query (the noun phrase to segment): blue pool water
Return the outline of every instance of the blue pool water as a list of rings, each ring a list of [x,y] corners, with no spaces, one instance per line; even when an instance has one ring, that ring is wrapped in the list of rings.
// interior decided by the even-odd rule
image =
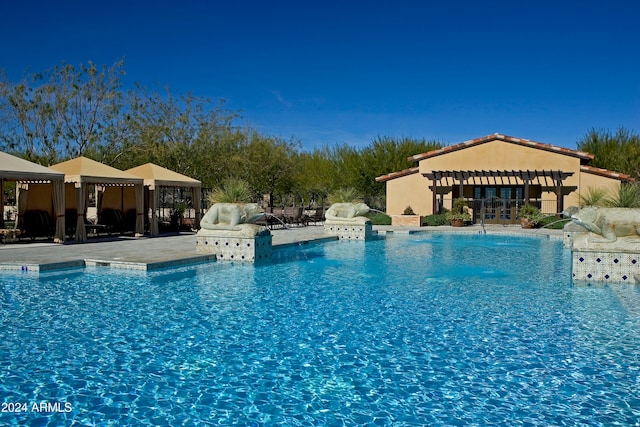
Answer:
[[[257,266],[214,263],[146,273],[114,271],[100,268],[35,275],[2,275],[0,317],[0,425],[378,425],[411,426],[496,425],[501,426],[636,425],[640,419],[640,293],[634,285],[594,286],[570,283],[570,254],[555,240],[498,236],[437,234],[390,237],[367,242],[336,242],[275,250],[273,263]]]

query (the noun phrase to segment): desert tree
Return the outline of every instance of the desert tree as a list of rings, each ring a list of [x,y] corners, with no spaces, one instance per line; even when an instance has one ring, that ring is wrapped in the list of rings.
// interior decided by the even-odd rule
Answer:
[[[577,142],[577,149],[593,154],[594,158],[590,164],[594,166],[631,175],[635,178],[640,178],[640,136],[636,133],[620,126],[615,133],[608,130],[595,129],[591,129],[581,138]]]
[[[242,145],[246,144],[246,137],[241,129],[234,128],[233,121],[238,115],[224,108],[224,99],[216,102],[192,94],[174,95],[169,87],[158,89],[149,89],[138,84],[135,89],[128,92],[126,118],[128,133],[120,142],[109,146],[105,155],[107,162],[124,169],[148,162],[152,162],[200,180],[205,187],[212,187],[218,182],[228,177],[237,160],[237,153]]]
[[[63,64],[44,71],[25,76],[19,82],[12,82],[4,72],[0,77],[0,140],[3,149],[44,164],[49,164],[80,155],[104,143],[120,131],[114,127],[122,123],[117,117],[121,112],[121,88],[120,78],[124,73],[123,68],[124,62],[121,60],[110,66],[99,66],[91,62],[79,65]]]

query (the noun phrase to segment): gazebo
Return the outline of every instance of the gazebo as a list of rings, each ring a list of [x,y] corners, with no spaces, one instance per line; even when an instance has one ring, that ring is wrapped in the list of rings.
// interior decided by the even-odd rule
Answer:
[[[149,207],[151,211],[150,226],[150,235],[155,236],[159,234],[157,215],[158,201],[158,189],[162,187],[167,187],[190,188],[192,192],[192,201],[195,212],[195,219],[196,225],[199,224],[201,213],[200,211],[201,207],[201,182],[197,180],[170,170],[152,163],[148,163],[126,170],[127,173],[143,179],[145,188],[148,193],[144,200],[148,200],[148,206],[144,208],[147,213]]]
[[[16,189],[17,199],[18,216],[20,220],[30,205],[36,206],[36,202],[55,219],[55,227],[54,242],[63,244],[65,235],[65,223],[64,214],[65,204],[63,182],[64,174],[40,165],[0,151],[0,206],[4,207],[4,181],[14,181],[18,184]],[[37,189],[41,184],[49,187],[50,198],[38,197]],[[0,224],[4,229],[4,215],[0,216]],[[35,194],[29,194],[34,190]],[[17,229],[19,221],[16,221]]]
[[[143,180],[125,172],[82,156],[51,166],[54,170],[64,173],[66,200],[66,208],[75,208],[77,213],[76,230],[75,236],[77,242],[86,241],[86,230],[84,221],[88,205],[88,185],[96,185],[98,196],[98,214],[105,205],[113,205],[121,209],[128,205],[136,211],[135,228],[135,235],[140,236],[144,235],[143,200]],[[105,197],[105,193],[111,193],[110,197]]]

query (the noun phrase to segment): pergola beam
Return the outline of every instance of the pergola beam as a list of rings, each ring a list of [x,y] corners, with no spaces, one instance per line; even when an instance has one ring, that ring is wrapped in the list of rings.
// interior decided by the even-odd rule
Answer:
[[[458,184],[460,197],[464,195],[464,185],[470,181],[476,186],[476,177],[483,185],[483,178],[487,179],[487,185],[507,185],[512,184],[511,178],[518,179],[524,183],[524,199],[525,203],[529,203],[529,186],[534,182],[549,187],[548,178],[553,182],[553,186],[557,199],[557,212],[562,212],[563,208],[563,182],[569,177],[573,175],[573,172],[566,172],[558,170],[492,170],[488,171],[468,170],[464,171],[460,170],[442,170],[440,171],[434,171],[422,174],[427,178],[432,181],[432,187],[434,191],[433,203],[434,213],[437,205],[436,198],[436,190],[443,180],[445,185],[449,187],[449,179],[453,180],[451,186]]]

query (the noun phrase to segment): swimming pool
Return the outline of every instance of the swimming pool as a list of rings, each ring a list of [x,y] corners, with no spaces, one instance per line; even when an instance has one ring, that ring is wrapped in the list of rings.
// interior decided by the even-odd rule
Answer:
[[[0,423],[6,425],[397,425],[636,425],[640,417],[640,293],[635,285],[588,286],[570,283],[571,254],[555,239],[481,235],[425,234],[383,238],[366,242],[335,242],[275,250],[273,263],[256,266],[212,263],[145,273],[96,268],[37,275],[2,275],[0,348]]]

